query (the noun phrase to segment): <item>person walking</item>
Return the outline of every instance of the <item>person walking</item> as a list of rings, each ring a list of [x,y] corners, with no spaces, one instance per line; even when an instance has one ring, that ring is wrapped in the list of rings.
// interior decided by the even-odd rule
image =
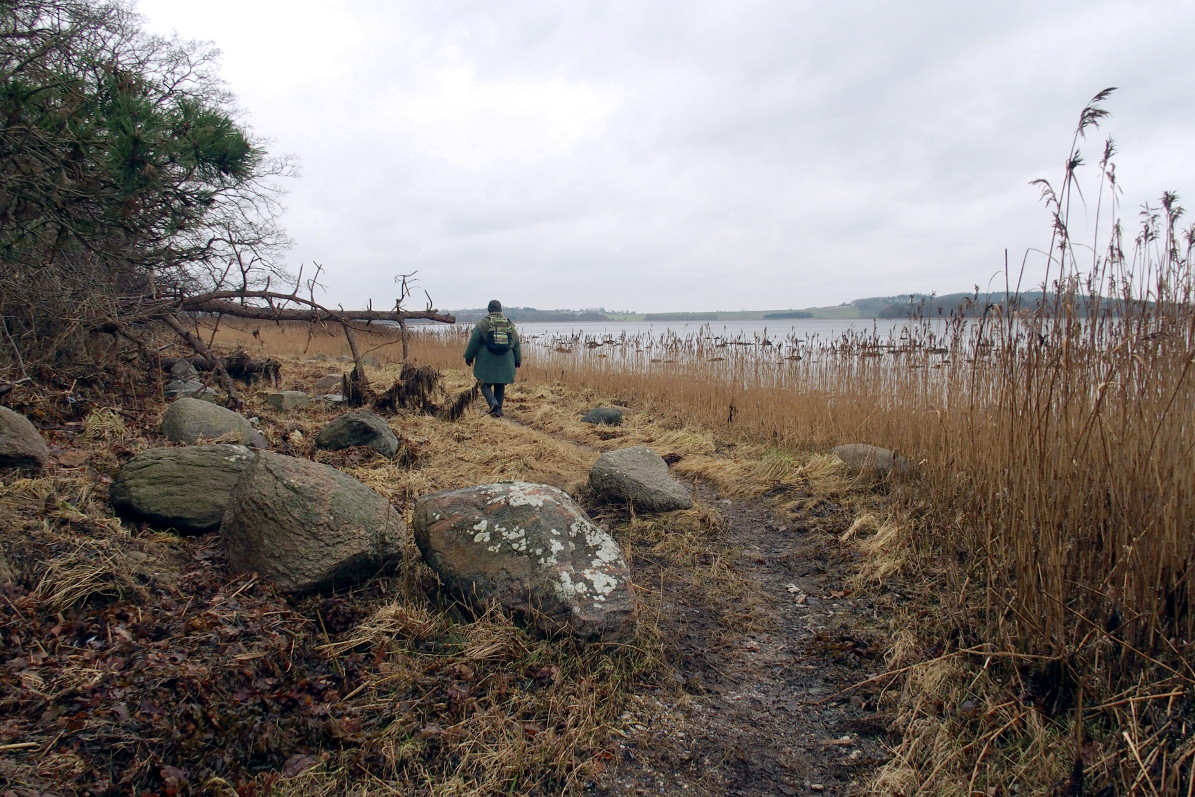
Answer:
[[[481,391],[489,406],[489,415],[503,418],[503,404],[506,385],[515,382],[515,370],[521,366],[521,343],[515,326],[502,313],[502,304],[497,300],[491,300],[487,307],[487,314],[474,326],[464,354],[465,364],[473,368],[474,375],[481,384]]]

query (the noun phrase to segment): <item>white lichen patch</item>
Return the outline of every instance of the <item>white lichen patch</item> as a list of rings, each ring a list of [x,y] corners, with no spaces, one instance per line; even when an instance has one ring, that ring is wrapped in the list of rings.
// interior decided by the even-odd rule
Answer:
[[[500,496],[498,500],[504,500],[507,505],[512,507],[525,506],[530,506],[538,508],[544,506],[543,486],[524,482],[514,482],[507,486],[504,496]]]
[[[618,586],[618,580],[607,573],[603,571],[590,569],[583,572],[583,575],[589,580],[593,587],[594,599],[601,602],[605,601],[607,596],[613,592]]]
[[[488,543],[491,539],[491,535],[488,529],[488,521],[483,519],[471,528],[477,532],[472,539],[476,543]]]
[[[575,602],[589,591],[589,585],[580,580],[574,581],[570,572],[566,571],[562,571],[555,587],[555,591],[560,599],[567,602]]]
[[[570,529],[571,533],[574,537],[583,537],[587,546],[594,552],[595,558],[601,563],[606,564],[623,565],[621,552],[613,538],[603,530],[590,523],[583,521],[573,523]]]

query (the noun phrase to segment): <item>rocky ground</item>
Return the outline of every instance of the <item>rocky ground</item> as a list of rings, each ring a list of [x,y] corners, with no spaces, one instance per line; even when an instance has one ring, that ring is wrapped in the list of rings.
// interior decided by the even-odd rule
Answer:
[[[785,490],[731,490],[723,479],[688,476],[698,491],[699,508],[671,521],[633,517],[614,507],[591,510],[624,544],[643,603],[643,649],[595,651],[564,642],[540,643],[500,622],[467,618],[441,600],[425,568],[378,579],[347,594],[288,599],[252,577],[229,577],[217,536],[178,538],[118,522],[106,507],[105,483],[136,447],[130,434],[86,434],[84,421],[44,422],[58,465],[51,476],[29,480],[8,472],[0,481],[4,560],[22,575],[0,591],[0,794],[381,794],[392,788],[437,795],[528,793],[771,795],[852,793],[884,758],[885,723],[875,701],[886,638],[883,610],[852,586],[857,553],[840,539],[858,510],[846,501],[783,501]],[[427,419],[405,421],[426,469],[398,487],[391,463],[376,464],[400,509],[423,483],[450,488],[467,479],[527,478],[574,489],[597,452],[626,444],[649,444],[683,463],[693,446],[642,418],[621,429],[597,430],[577,422],[580,397],[552,397],[528,387],[513,392],[507,421],[471,414],[444,431]],[[278,413],[269,434],[290,453],[305,454],[294,433],[328,419],[288,420]],[[377,457],[348,452],[333,460],[367,482]],[[400,599],[401,618],[377,633],[379,612]],[[435,470],[441,436],[445,458],[466,471]],[[574,738],[569,736],[575,714],[590,724]],[[492,466],[491,443],[511,452]],[[478,747],[516,751],[485,759]],[[715,466],[730,460],[708,451],[701,458]]]

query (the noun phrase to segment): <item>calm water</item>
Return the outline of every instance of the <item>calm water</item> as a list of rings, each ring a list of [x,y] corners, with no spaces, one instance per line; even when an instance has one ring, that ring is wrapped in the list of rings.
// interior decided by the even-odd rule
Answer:
[[[728,340],[766,338],[779,341],[785,339],[833,339],[851,331],[885,340],[890,338],[899,339],[901,331],[909,322],[902,320],[872,319],[786,319],[765,321],[671,322],[591,322],[515,323],[523,339],[548,338],[612,338],[647,336],[658,338],[664,336],[688,337],[693,336]],[[458,324],[453,326],[433,325],[436,331],[470,329],[472,324]],[[929,322],[941,328],[943,322]],[[430,329],[421,325],[418,330]]]
[[[553,357],[561,356],[605,361],[604,365],[644,365],[648,363],[677,363],[679,358],[695,355],[711,361],[811,362],[846,352],[896,352],[910,350],[943,352],[947,322],[861,319],[789,319],[781,320],[721,322],[648,322],[516,323],[527,355]],[[457,336],[463,341],[473,324],[418,326],[418,333]]]

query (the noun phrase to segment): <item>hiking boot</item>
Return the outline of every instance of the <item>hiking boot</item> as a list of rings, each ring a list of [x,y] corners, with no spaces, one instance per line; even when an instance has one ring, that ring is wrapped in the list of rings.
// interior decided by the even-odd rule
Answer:
[[[493,417],[499,417],[497,418],[505,417],[500,407],[495,406],[490,409],[488,414]]]

